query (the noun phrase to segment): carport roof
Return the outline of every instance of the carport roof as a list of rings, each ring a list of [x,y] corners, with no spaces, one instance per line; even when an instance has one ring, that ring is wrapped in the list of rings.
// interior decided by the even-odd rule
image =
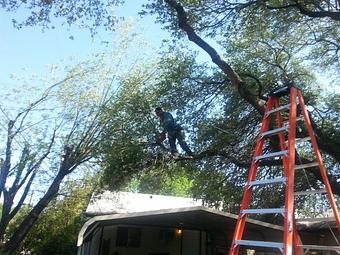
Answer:
[[[208,231],[228,231],[233,232],[235,227],[236,221],[238,216],[237,215],[200,206],[196,207],[190,207],[142,212],[118,214],[99,216],[94,217],[85,223],[78,236],[78,241],[77,246],[81,246],[85,237],[94,229],[99,226],[114,225],[114,224],[127,225],[156,226],[154,227],[178,227],[186,229],[190,229]],[[266,231],[267,233],[271,231],[277,232],[284,229],[280,226],[279,226],[247,218],[247,229],[254,231]]]

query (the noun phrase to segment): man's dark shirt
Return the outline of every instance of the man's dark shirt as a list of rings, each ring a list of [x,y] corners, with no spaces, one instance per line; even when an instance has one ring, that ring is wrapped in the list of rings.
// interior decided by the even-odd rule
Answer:
[[[176,124],[176,123],[172,115],[168,112],[163,112],[161,116],[160,117],[160,123],[163,128],[163,131],[164,133],[168,133],[170,135],[176,131],[180,130],[180,125]]]

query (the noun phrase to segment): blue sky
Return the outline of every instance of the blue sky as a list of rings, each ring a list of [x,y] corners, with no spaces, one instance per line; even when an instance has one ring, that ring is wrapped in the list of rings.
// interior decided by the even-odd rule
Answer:
[[[16,82],[10,79],[12,73],[20,76],[34,73],[43,75],[49,65],[71,57],[78,59],[84,59],[97,52],[103,51],[107,45],[102,41],[111,41],[112,33],[107,31],[99,30],[96,36],[92,39],[89,31],[84,29],[80,29],[75,26],[71,27],[56,25],[56,29],[45,30],[43,33],[40,27],[25,27],[19,30],[13,28],[12,21],[13,18],[22,20],[22,13],[8,13],[0,8],[0,31],[1,35],[0,44],[0,89],[11,86],[15,86]],[[161,30],[159,24],[154,24],[154,17],[146,16],[139,23],[143,28],[143,37],[155,47],[159,47],[163,39],[165,39],[170,35],[166,32]],[[144,0],[137,0],[135,1],[129,1],[121,7],[117,8],[116,14],[119,16],[132,17],[136,20],[141,18],[137,15],[141,8],[141,6]],[[72,41],[70,37],[74,38]]]

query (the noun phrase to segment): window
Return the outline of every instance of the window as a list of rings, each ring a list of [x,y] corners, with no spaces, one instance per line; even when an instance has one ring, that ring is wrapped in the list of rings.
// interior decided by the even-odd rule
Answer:
[[[140,247],[141,237],[141,229],[139,228],[122,227],[118,227],[117,232],[116,246],[119,247],[131,247],[136,248]]]

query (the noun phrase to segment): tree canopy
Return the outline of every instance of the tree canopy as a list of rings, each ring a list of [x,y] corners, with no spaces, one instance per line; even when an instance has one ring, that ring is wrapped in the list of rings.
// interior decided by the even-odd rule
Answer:
[[[295,5],[296,1],[256,1],[240,3],[225,1],[216,2],[206,1],[168,1],[155,1],[145,6],[148,12],[158,15],[158,20],[177,37],[182,38],[184,34],[195,44],[208,53],[216,67],[213,72],[206,68],[206,81],[215,82],[214,89],[208,89],[211,83],[187,83],[188,87],[182,86],[181,95],[196,88],[199,92],[207,89],[209,97],[213,99],[201,121],[196,123],[198,138],[195,142],[202,150],[199,156],[207,155],[211,158],[199,164],[200,169],[213,173],[218,170],[224,177],[221,181],[217,178],[208,183],[208,178],[203,179],[202,187],[214,187],[210,190],[220,190],[216,187],[221,187],[226,192],[218,197],[223,201],[239,193],[227,187],[243,188],[246,171],[250,163],[253,148],[263,110],[259,98],[263,94],[290,81],[301,87],[309,108],[318,142],[326,159],[333,191],[339,195],[339,138],[339,128],[334,118],[338,117],[339,89],[338,78],[339,56],[339,28],[336,16],[339,15],[339,6],[337,1],[315,1],[303,2],[316,13],[319,7],[334,13],[330,16],[324,15],[308,15]],[[320,176],[315,168],[307,172],[297,174],[298,189],[307,189],[306,185],[316,188],[320,185]],[[307,143],[300,149],[298,159],[304,162],[311,162],[311,151]],[[277,196],[270,196],[277,199],[269,202],[273,205],[282,203],[281,190],[262,189],[259,196],[276,192]],[[202,111],[192,106],[186,109],[187,119],[195,119]],[[270,165],[260,174],[264,177],[280,174],[278,168]],[[212,46],[204,40],[203,36],[216,40],[220,46]],[[273,138],[267,149],[276,150],[277,142]],[[298,135],[302,136],[307,135],[304,126],[300,125]],[[320,73],[327,74],[327,80],[315,79]],[[183,79],[194,78],[198,75],[185,75]],[[188,106],[193,100],[193,96],[186,99]],[[237,204],[238,198],[232,199],[232,204]],[[203,101],[198,95],[195,102]],[[174,100],[169,93],[169,102]],[[204,196],[208,193],[195,193]],[[325,105],[329,99],[331,104]],[[334,96],[330,93],[335,92]]]
[[[107,30],[115,30],[118,17],[113,13],[114,7],[124,2],[120,0],[109,0],[103,1],[99,0],[91,1],[82,0],[80,1],[60,0],[54,1],[50,0],[32,1],[10,0],[6,0],[1,2],[1,7],[9,12],[15,12],[20,11],[25,14],[21,15],[26,18],[22,20],[14,19],[12,20],[14,27],[19,28],[19,29],[25,26],[39,26],[43,29],[54,29],[56,25],[56,21],[62,21],[61,23],[69,26],[74,25],[78,25],[79,27],[89,29],[93,36],[101,26]]]
[[[80,63],[74,66],[68,66],[59,70],[57,66],[53,65],[48,82],[56,82],[45,90],[38,86],[31,90],[23,89],[16,91],[24,94],[21,98],[25,99],[15,105],[8,102],[16,102],[12,98],[18,98],[18,94],[4,93],[2,102],[7,102],[7,106],[1,104],[1,112],[3,116],[1,133],[3,156],[1,163],[0,195],[3,200],[0,227],[1,252],[14,253],[50,202],[56,198],[64,180],[75,172],[81,176],[92,167],[94,171],[97,167],[92,160],[99,158],[96,149],[100,143],[103,130],[107,127],[110,117],[105,109],[119,102],[117,91],[120,85],[120,81],[126,79],[131,68],[143,62],[141,56],[136,54],[126,62],[122,61],[127,52],[131,53],[134,49],[126,50],[132,45],[140,45],[133,39],[136,35],[124,34],[125,30],[117,36],[116,47],[110,52],[96,55],[91,59]],[[9,232],[10,224],[19,212],[22,216],[13,229]],[[25,206],[30,196],[34,197],[33,206]],[[33,91],[32,97],[26,96]],[[63,78],[58,79],[59,73]],[[120,109],[117,104],[116,112]],[[22,211],[23,206],[28,210]],[[38,85],[41,81],[36,81]]]
[[[153,93],[158,102],[169,110],[174,112],[181,123],[189,127],[191,141],[197,152],[195,160],[187,163],[190,169],[196,169],[197,173],[192,192],[198,196],[213,200],[226,201],[230,208],[236,208],[240,198],[235,196],[243,188],[264,109],[260,97],[274,88],[292,82],[301,88],[309,108],[319,145],[325,156],[333,191],[339,195],[339,128],[336,120],[338,116],[339,93],[331,94],[335,85],[334,91],[338,91],[339,41],[339,29],[337,17],[339,12],[338,1],[311,1],[304,5],[293,1],[254,1],[250,2],[208,1],[167,1],[151,1],[145,7],[145,13],[158,14],[158,21],[175,36],[183,40],[170,41],[171,46],[158,66],[157,77],[150,91],[146,89],[136,94]],[[185,40],[184,35],[208,54],[215,65],[197,62],[195,54],[183,52]],[[309,184],[315,188],[321,185],[317,169],[311,168],[308,172],[297,174],[298,189],[306,189]],[[298,159],[304,162],[312,161],[309,143],[300,148]],[[265,167],[262,176],[276,176],[281,174],[277,165],[273,162]],[[271,192],[277,194],[270,203],[275,204],[282,204],[282,190],[260,189],[261,195]],[[279,142],[273,138],[265,150],[275,150]],[[298,136],[306,136],[306,128],[299,124]],[[203,35],[219,44],[213,47],[203,39]],[[321,81],[317,79],[321,71],[327,74],[327,79]],[[137,162],[146,163],[148,154],[143,154]],[[137,164],[133,167],[145,169],[148,164]],[[142,133],[129,131],[129,134]],[[320,14],[322,8],[326,13]],[[148,133],[153,132],[150,126]],[[254,203],[264,203],[259,200]]]

